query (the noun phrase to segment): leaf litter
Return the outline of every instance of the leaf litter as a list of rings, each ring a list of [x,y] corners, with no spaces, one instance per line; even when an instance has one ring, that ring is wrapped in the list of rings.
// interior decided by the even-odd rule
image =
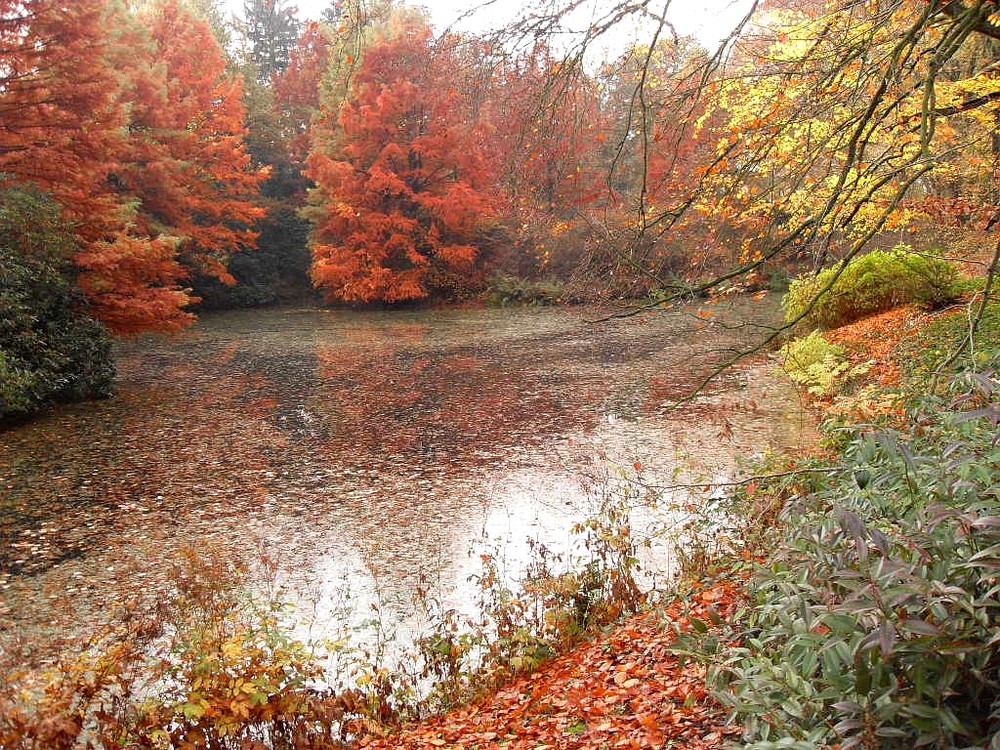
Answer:
[[[693,750],[715,750],[739,735],[740,729],[727,723],[725,713],[706,691],[703,666],[680,658],[673,651],[677,631],[686,632],[695,618],[704,623],[730,617],[741,599],[729,583],[717,583],[691,595],[685,602],[678,599],[654,613],[635,615],[615,628],[542,665],[539,669],[462,708],[409,725],[397,732],[367,731],[356,744],[369,750],[417,750],[435,746],[452,750],[539,750],[543,748],[566,750],[681,747]]]

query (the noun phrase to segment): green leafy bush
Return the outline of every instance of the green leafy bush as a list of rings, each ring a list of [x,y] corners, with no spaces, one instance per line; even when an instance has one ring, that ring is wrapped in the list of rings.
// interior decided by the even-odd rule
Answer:
[[[75,251],[74,236],[62,221],[58,207],[42,195],[19,189],[9,189],[0,193],[0,418],[30,413],[46,402],[110,396],[114,371],[110,337],[103,325],[88,317],[86,303],[75,284],[75,271],[69,259]]]
[[[928,397],[910,413],[918,429],[902,434],[891,431],[856,433],[848,443],[841,463],[828,471],[781,477],[771,489],[787,499],[777,521],[763,531],[769,554],[752,579],[752,599],[739,622],[732,647],[718,652],[710,673],[719,698],[732,709],[752,748],[814,748],[839,744],[840,748],[995,747],[1000,743],[1000,633],[1000,588],[995,575],[1000,566],[1000,449],[996,429],[1000,419],[1000,380],[976,373],[965,377],[947,399]]]
[[[954,266],[940,258],[915,253],[901,246],[889,251],[874,251],[855,257],[844,266],[838,265],[824,270],[815,276],[801,277],[793,281],[783,301],[786,322],[799,321],[803,326],[827,328],[839,327],[873,314],[885,311],[903,304],[914,303],[934,308],[956,299],[961,293],[958,273]]]
[[[228,257],[227,269],[238,282],[232,287],[193,269],[191,284],[200,301],[195,308],[202,310],[261,307],[286,301],[311,297],[313,292],[308,275],[310,257],[307,245],[309,223],[298,216],[295,210],[280,202],[269,208],[268,215],[257,223],[259,234],[257,249],[241,250]]]
[[[489,279],[486,292],[486,302],[492,306],[503,307],[512,305],[517,306],[546,306],[558,304],[563,301],[564,288],[561,282],[554,280],[534,281],[501,274],[496,274]]]
[[[836,384],[852,369],[844,357],[844,348],[828,342],[819,331],[814,331],[807,336],[793,340],[781,349],[782,370],[791,380],[804,386],[814,395],[828,395],[832,393]]]

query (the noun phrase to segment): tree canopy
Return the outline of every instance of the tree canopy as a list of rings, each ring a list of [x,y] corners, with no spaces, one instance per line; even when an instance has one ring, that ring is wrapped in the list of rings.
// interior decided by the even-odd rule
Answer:
[[[356,304],[468,299],[506,276],[575,285],[570,297],[666,298],[761,288],[770,278],[844,263],[860,253],[907,243],[919,251],[944,246],[996,268],[995,242],[981,233],[997,225],[1000,87],[997,64],[1000,29],[994,0],[759,0],[716,51],[675,33],[665,8],[636,0],[599,3],[582,28],[577,3],[545,2],[494,35],[439,33],[421,13],[389,0],[331,1],[318,21],[305,22],[291,3],[247,0],[240,23],[227,23],[215,0],[78,0],[0,0],[0,187],[40,191],[53,201],[77,239],[72,268],[91,315],[118,333],[176,329],[192,321],[191,305],[204,293],[212,304],[271,302],[310,279],[330,302]],[[606,60],[596,53],[604,34],[640,19],[644,35]]]
[[[488,192],[493,181],[484,147],[489,135],[483,131],[484,123],[470,121],[468,96],[454,85],[456,50],[432,45],[431,29],[418,20],[406,19],[369,47],[354,77],[354,94],[337,112],[337,122],[318,123],[331,133],[310,153],[308,174],[314,181],[313,279],[331,297],[349,302],[398,301],[428,297],[435,274],[472,273],[478,256],[476,236],[493,214]]]

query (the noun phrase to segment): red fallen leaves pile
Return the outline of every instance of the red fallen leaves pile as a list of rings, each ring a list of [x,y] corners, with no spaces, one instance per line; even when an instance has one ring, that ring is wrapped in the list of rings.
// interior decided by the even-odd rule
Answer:
[[[582,645],[468,707],[409,726],[388,737],[365,736],[357,743],[368,750],[398,750],[436,748],[451,750],[540,750],[561,748],[662,748],[671,744],[692,750],[721,748],[726,737],[740,733],[737,727],[726,726],[724,714],[706,692],[703,668],[689,661],[682,663],[669,650],[675,639],[672,629],[662,621],[664,616],[688,630],[692,617],[704,621],[730,615],[737,599],[730,584],[717,584],[696,594],[689,603],[675,602],[659,613],[634,616],[612,631]]]
[[[915,332],[925,317],[916,306],[908,305],[862,319],[829,332],[825,335],[831,342],[845,346],[859,362],[867,360],[871,368],[866,374],[866,380],[877,383],[881,386],[890,387],[899,385],[901,374],[898,352],[907,336]]]

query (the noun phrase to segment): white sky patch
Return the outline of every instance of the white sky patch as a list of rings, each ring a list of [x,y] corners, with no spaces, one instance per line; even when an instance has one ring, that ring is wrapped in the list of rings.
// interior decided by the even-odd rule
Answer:
[[[732,31],[748,10],[751,0],[670,0],[667,16],[680,35],[693,35],[707,47],[713,48]],[[411,3],[427,8],[438,31],[456,24],[456,29],[471,32],[488,32],[502,28],[519,15],[525,4],[509,0],[495,0],[488,2],[473,0],[426,0]],[[621,27],[609,33],[599,46],[623,50],[636,35],[635,25],[625,21]],[[298,5],[301,20],[319,18],[323,9],[331,4],[330,0],[299,0],[288,5]],[[226,0],[221,4],[225,11],[240,15],[243,9],[243,0]],[[478,6],[486,6],[460,21],[462,16]],[[594,7],[607,7],[611,3],[595,0]]]

